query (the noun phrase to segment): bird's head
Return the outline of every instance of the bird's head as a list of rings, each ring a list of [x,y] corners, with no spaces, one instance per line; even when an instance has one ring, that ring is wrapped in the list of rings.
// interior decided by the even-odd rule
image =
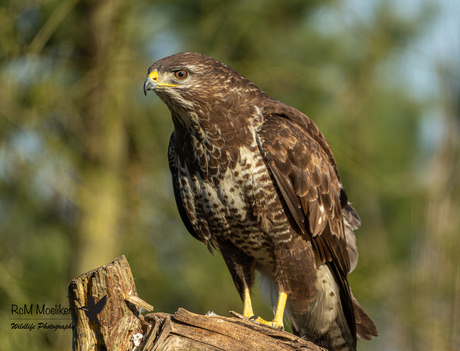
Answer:
[[[86,306],[84,306],[80,308],[76,308],[79,310],[88,311],[91,310]]]
[[[158,61],[151,66],[148,71],[147,78],[144,83],[144,93],[147,94],[147,91],[152,90],[166,103],[171,110],[183,109],[188,110],[194,110],[197,108],[211,108],[217,104],[237,99],[245,91],[258,89],[255,85],[228,66],[210,57],[196,53],[185,52],[166,57]]]

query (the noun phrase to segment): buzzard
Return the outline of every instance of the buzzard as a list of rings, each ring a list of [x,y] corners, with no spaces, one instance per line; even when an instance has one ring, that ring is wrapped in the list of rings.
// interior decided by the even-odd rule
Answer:
[[[175,198],[181,218],[191,235],[221,253],[243,302],[243,316],[277,328],[283,328],[284,314],[291,323],[294,333],[330,350],[356,350],[357,335],[366,340],[377,335],[377,329],[354,297],[348,284],[347,275],[356,267],[358,256],[354,232],[360,225],[360,219],[348,200],[340,179],[336,162],[328,143],[313,121],[297,110],[270,97],[232,68],[210,57],[196,53],[184,52],[161,59],[149,68],[143,91],[153,90],[169,108],[175,129],[171,136],[168,153]],[[259,273],[260,285],[274,308],[274,319],[269,323],[254,315],[251,300],[251,293],[256,269]]]

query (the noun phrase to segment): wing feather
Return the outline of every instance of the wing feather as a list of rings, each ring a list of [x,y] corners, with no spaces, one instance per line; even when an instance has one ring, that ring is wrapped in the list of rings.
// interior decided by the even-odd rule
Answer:
[[[281,173],[277,167],[273,167],[272,172],[281,192],[286,203],[296,223],[302,231],[306,231],[305,222],[305,215],[302,209],[301,205],[299,205],[299,200],[295,193],[293,188],[292,183],[289,177]],[[270,159],[269,155],[266,157]]]
[[[323,137],[315,125],[311,133],[302,126],[289,119],[290,115],[265,115],[265,120],[258,131],[259,145],[273,175],[282,198],[304,237],[310,240],[320,260],[330,267],[340,288],[341,302],[347,322],[352,335],[356,336],[356,327],[353,306],[347,279],[347,275],[350,269],[350,265],[342,215],[342,188],[335,161],[325,139],[320,143],[315,139]],[[323,149],[327,146],[328,150]]]

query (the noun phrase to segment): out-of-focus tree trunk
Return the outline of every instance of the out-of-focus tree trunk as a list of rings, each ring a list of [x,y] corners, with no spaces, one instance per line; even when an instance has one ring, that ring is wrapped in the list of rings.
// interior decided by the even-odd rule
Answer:
[[[119,58],[124,53],[120,49],[118,34],[122,9],[120,1],[104,0],[102,1],[86,1],[82,4],[85,14],[82,29],[82,71],[86,73],[76,85],[82,101],[80,137],[83,147],[83,156],[88,162],[84,163],[78,190],[78,204],[80,211],[78,244],[76,257],[75,272],[82,272],[108,261],[116,255],[123,208],[123,167],[126,162],[126,146],[125,123],[122,108],[118,102],[117,95],[123,84],[118,68]]]
[[[417,247],[417,257],[414,283],[416,292],[414,302],[415,306],[423,306],[430,300],[429,308],[421,308],[422,320],[430,320],[429,326],[419,325],[425,338],[420,340],[421,344],[430,345],[434,348],[441,350],[458,350],[460,346],[460,262],[458,256],[460,219],[459,215],[460,209],[459,192],[460,184],[458,175],[460,170],[459,154],[460,118],[458,81],[454,81],[455,73],[446,71],[440,71],[439,77],[444,88],[443,108],[437,127],[443,130],[442,140],[438,140],[431,162],[429,175],[430,187],[428,188],[425,218],[425,236]],[[438,308],[443,303],[452,308]]]

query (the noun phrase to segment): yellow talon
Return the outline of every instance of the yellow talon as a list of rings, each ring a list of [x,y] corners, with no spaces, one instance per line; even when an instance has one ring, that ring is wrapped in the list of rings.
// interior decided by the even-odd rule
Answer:
[[[249,319],[251,320],[264,325],[269,326],[276,329],[280,330],[284,330],[284,326],[283,321],[279,322],[280,321],[275,321],[275,319],[269,322],[257,316],[254,316]]]
[[[246,287],[244,291],[244,304],[243,315],[247,318],[264,325],[270,326],[277,329],[284,330],[283,318],[287,299],[287,295],[284,291],[279,294],[278,301],[276,311],[274,318],[270,323],[261,318],[254,315],[250,293],[249,289]]]

